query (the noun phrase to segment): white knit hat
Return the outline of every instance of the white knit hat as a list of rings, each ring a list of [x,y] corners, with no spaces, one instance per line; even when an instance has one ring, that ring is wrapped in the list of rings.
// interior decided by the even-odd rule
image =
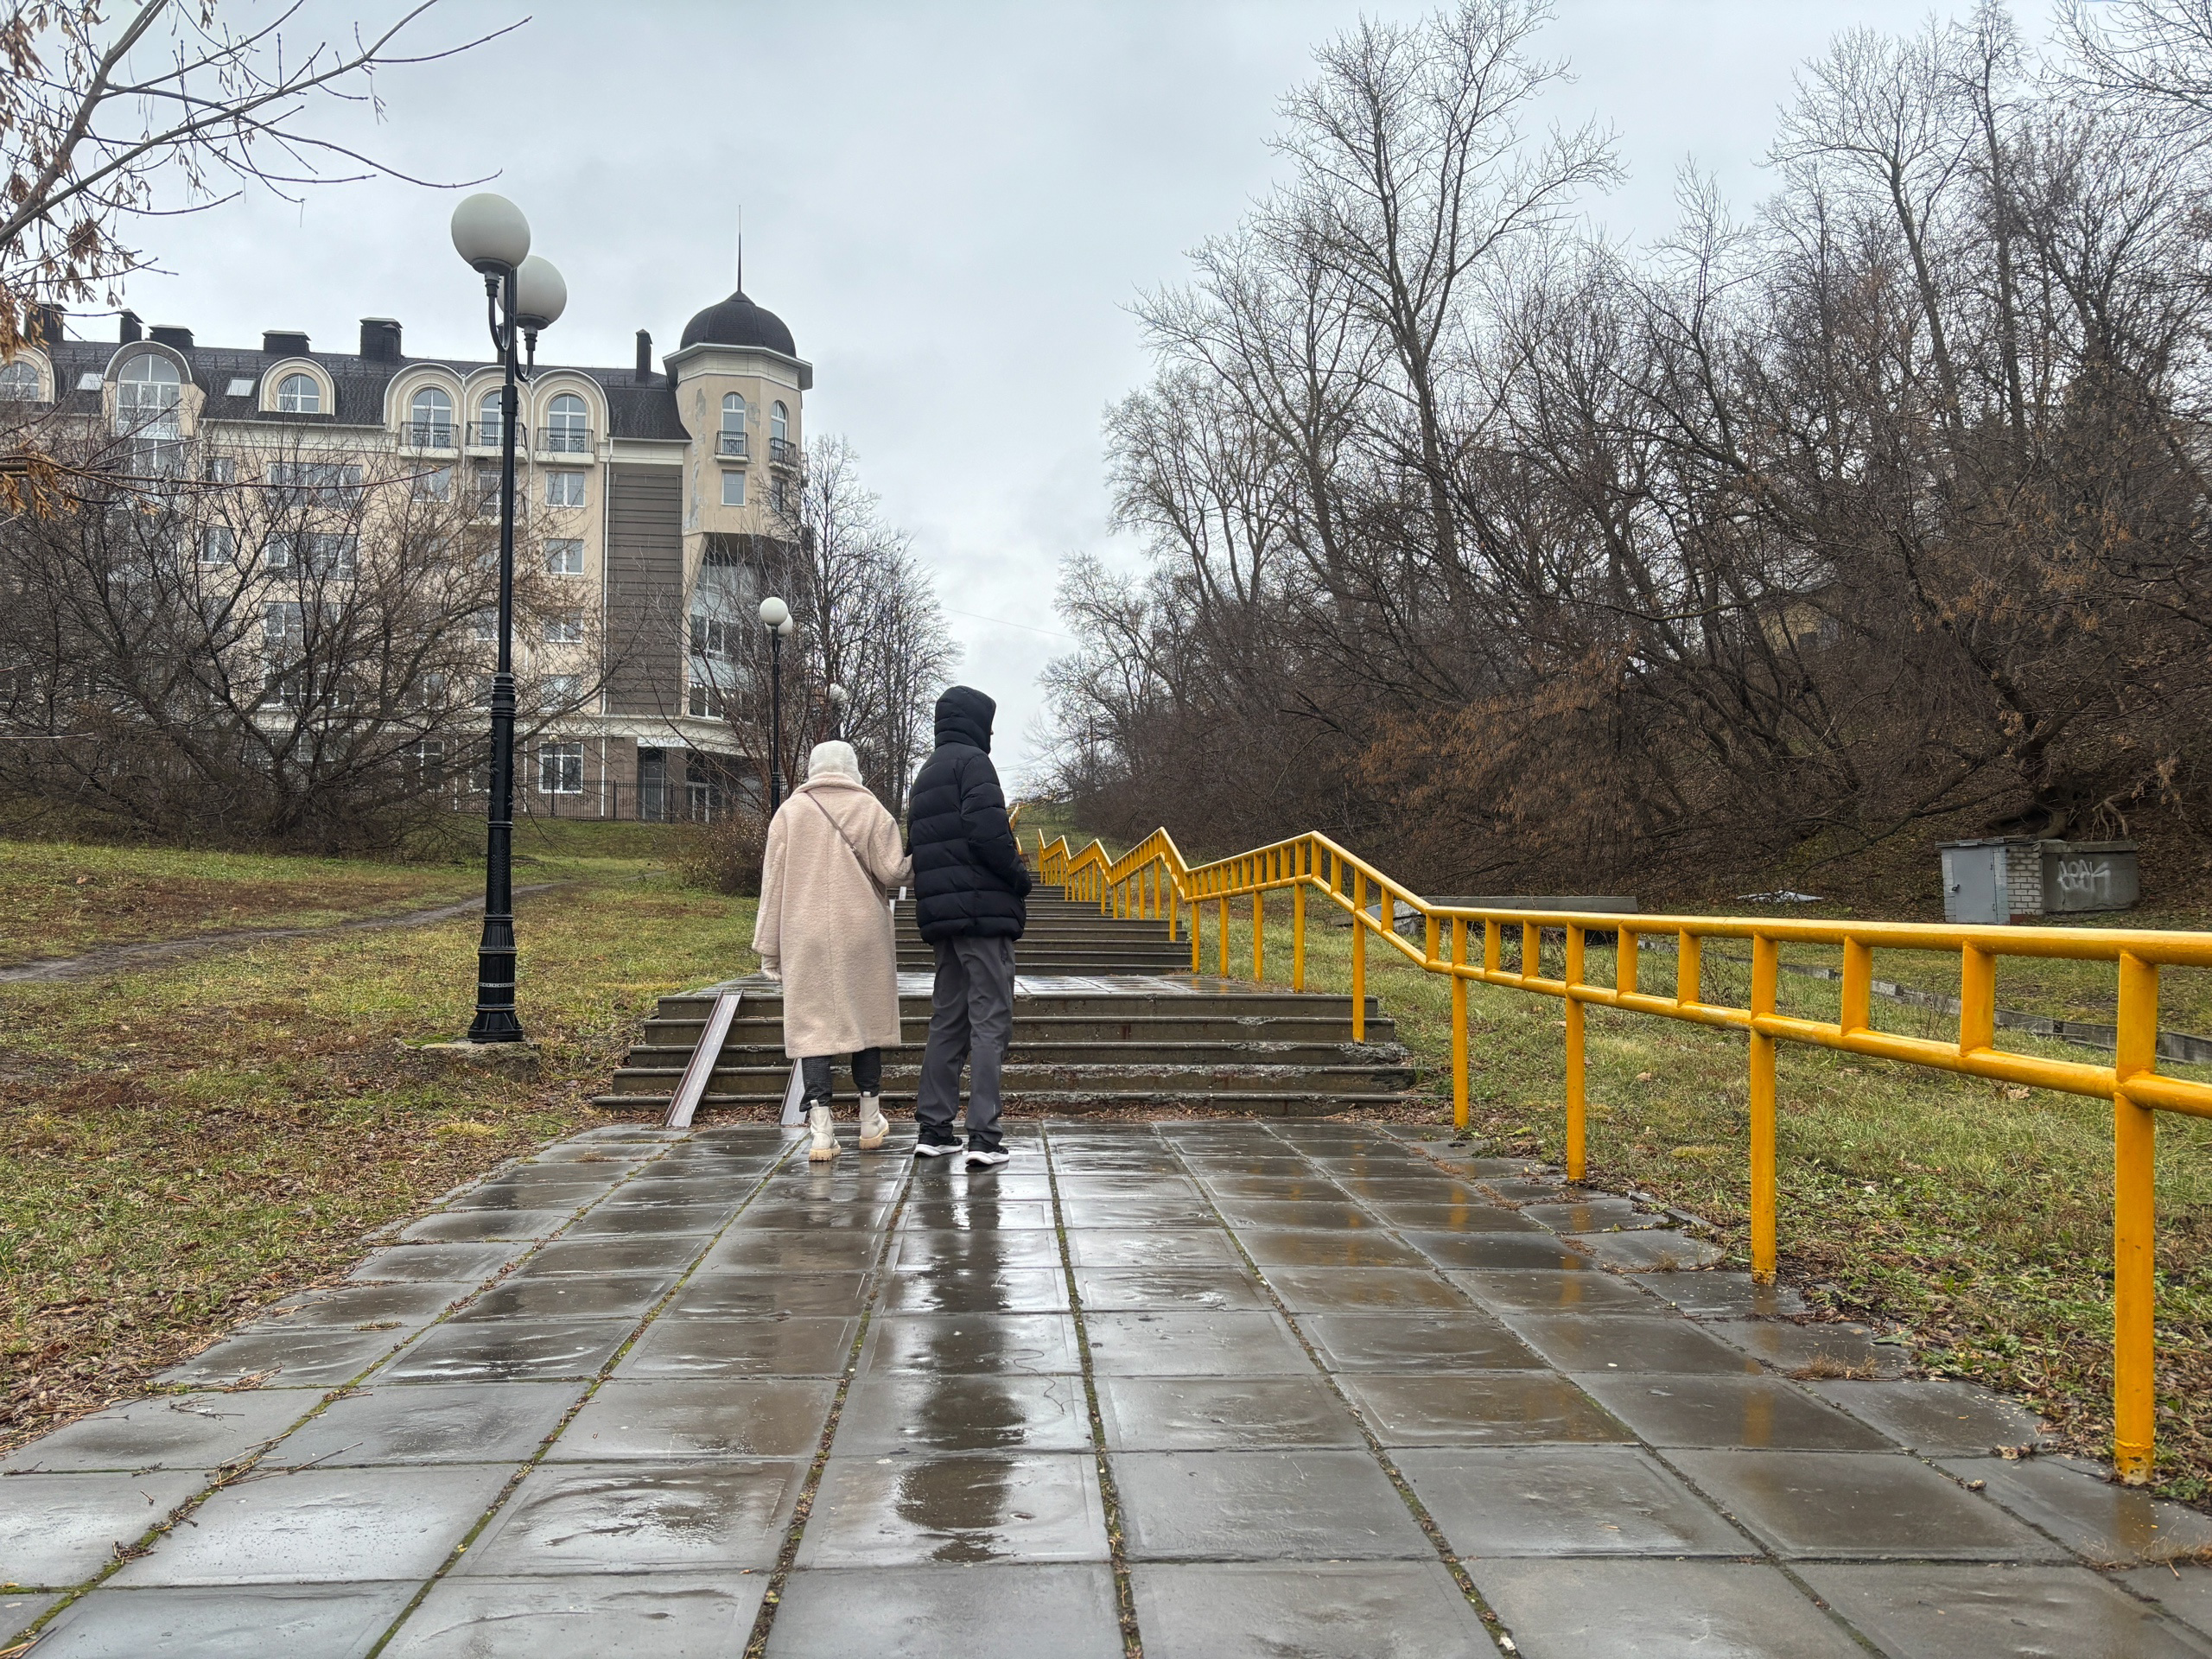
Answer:
[[[857,784],[863,782],[858,757],[852,745],[841,740],[817,743],[810,753],[807,778],[809,783],[828,777],[840,777]]]

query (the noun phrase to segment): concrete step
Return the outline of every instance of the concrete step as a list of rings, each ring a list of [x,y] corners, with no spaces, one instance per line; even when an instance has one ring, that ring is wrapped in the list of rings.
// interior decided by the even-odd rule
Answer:
[[[1015,999],[1016,1025],[1033,1019],[1075,1016],[1127,1020],[1150,1018],[1251,1020],[1336,1018],[1350,1022],[1349,996],[1274,991],[1230,984],[1219,990],[1203,988],[1192,993],[1055,990]],[[715,999],[710,992],[671,994],[658,999],[656,1018],[703,1020]],[[780,1018],[780,992],[745,988],[740,1014]],[[930,997],[924,992],[900,997],[902,1019],[928,1020]],[[1376,997],[1367,998],[1370,1029],[1383,1017]]]
[[[1096,1090],[1173,1099],[1194,1093],[1221,1095],[1323,1093],[1340,1097],[1394,1097],[1413,1083],[1410,1065],[1319,1066],[1234,1065],[1062,1066],[1009,1064],[1002,1069],[1002,1089],[1008,1096],[1041,1092],[1084,1093]],[[779,1055],[769,1065],[718,1064],[710,1079],[709,1092],[759,1102],[780,1100],[788,1087],[791,1063]],[[611,1084],[613,1094],[669,1094],[682,1078],[683,1065],[652,1066],[626,1063]],[[891,1062],[885,1066],[886,1095],[893,1099],[911,1099],[918,1079],[919,1065]]]
[[[1032,1015],[1018,1004],[1014,1037],[1014,1046],[1096,1045],[1138,1047],[1288,1046],[1329,1050],[1351,1045],[1349,1014],[1306,1019],[1287,1016],[1232,1022],[1163,1016],[1128,1019],[1094,1016]],[[644,1024],[640,1046],[679,1047],[687,1054],[696,1044],[703,1030],[703,1020],[650,1019]],[[743,1003],[726,1039],[728,1046],[780,1045],[782,1027],[779,1014],[747,1017]],[[901,1033],[904,1045],[919,1046],[926,1040],[928,1018],[910,1009],[902,1011]],[[1368,1020],[1367,1045],[1395,1052],[1395,1023],[1380,1017]]]
[[[1135,1109],[1210,1110],[1261,1116],[1324,1116],[1389,1103],[1395,1096],[1343,1096],[1300,1091],[1217,1093],[1194,1092],[1165,1095],[1152,1090],[1008,1091],[1002,1093],[1002,1106],[1014,1112],[1066,1116],[1117,1112]],[[595,1096],[592,1104],[608,1112],[664,1113],[671,1096],[661,1094],[612,1094]],[[708,1094],[702,1098],[700,1109],[760,1107],[767,1103],[754,1098]],[[885,1105],[894,1111],[912,1111],[912,1096],[886,1091]],[[849,1092],[841,1096],[841,1104],[850,1109]]]
[[[1007,1063],[1052,1066],[1090,1065],[1190,1066],[1193,1065],[1358,1066],[1408,1067],[1407,1052],[1392,1044],[1251,1042],[1043,1042],[1018,1035],[1008,1052]],[[756,1030],[732,1035],[721,1050],[719,1064],[785,1064],[779,1029]],[[629,1049],[626,1067],[683,1067],[696,1042],[658,1041],[659,1033],[648,1033],[647,1039]],[[918,1064],[925,1046],[918,1033],[885,1052],[892,1065]]]

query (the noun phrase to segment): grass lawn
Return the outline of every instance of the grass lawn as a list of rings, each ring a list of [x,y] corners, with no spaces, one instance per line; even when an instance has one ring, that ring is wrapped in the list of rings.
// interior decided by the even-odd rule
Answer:
[[[435,1058],[410,1046],[462,1033],[473,1005],[477,919],[225,948],[146,972],[54,986],[0,986],[0,1447],[132,1389],[270,1299],[345,1270],[364,1253],[363,1234],[412,1212],[481,1170],[588,1121],[588,1096],[604,1083],[653,995],[748,969],[753,902],[677,887],[665,874],[664,839],[570,825],[543,836],[526,827],[518,836],[518,883],[563,883],[519,904],[520,1013],[537,1052],[525,1067]],[[228,867],[257,894],[298,865],[275,859],[180,863],[210,885]],[[397,895],[427,874],[410,867],[347,866]],[[468,892],[474,874],[452,867],[432,874]]]
[[[481,870],[454,863],[393,864],[353,859],[316,859],[51,841],[0,841],[0,964],[71,956],[99,944],[169,938],[242,928],[317,926],[356,918],[427,907],[481,893]]]
[[[1779,1054],[1781,1274],[1821,1306],[1901,1325],[1923,1367],[2026,1396],[2057,1422],[2073,1450],[2106,1456],[2110,1435],[2112,1127],[2109,1104],[1784,1044]],[[1590,1181],[1610,1190],[1645,1192],[1714,1222],[1737,1267],[1748,1267],[1748,1085],[1743,1036],[1656,1017],[1592,1008],[1586,1027]],[[2202,1502],[2212,1496],[2212,1122],[2159,1115],[2159,1484],[2167,1495]],[[1470,987],[1471,1128],[1505,1152],[1563,1158],[1563,1022],[1560,1003],[1544,995]],[[1450,1121],[1449,985],[1370,941],[1368,981],[1421,1060],[1436,1120]],[[1308,988],[1348,989],[1351,930],[1315,925],[1308,928]],[[1267,906],[1267,980],[1287,984],[1292,963],[1288,898],[1282,894]],[[1779,989],[1783,1011],[1834,1020],[1839,988],[1785,975]],[[1881,1029],[1955,1038],[1955,1023],[1931,1012],[1876,1000],[1872,1018]],[[1740,1005],[1747,1000],[1749,966],[1716,961],[1707,950],[1706,995]],[[1240,905],[1231,927],[1230,972],[1249,976],[1249,908]],[[2078,1060],[2094,1053],[2001,1031],[2000,1046]],[[1595,982],[1611,982],[1611,952],[1591,948],[1586,969]],[[1672,958],[1644,957],[1645,983],[1668,985]],[[2078,1006],[2094,987],[2079,973],[2063,985]],[[1219,962],[1209,906],[1204,965]],[[1893,976],[1895,953],[1879,953],[1876,973]]]

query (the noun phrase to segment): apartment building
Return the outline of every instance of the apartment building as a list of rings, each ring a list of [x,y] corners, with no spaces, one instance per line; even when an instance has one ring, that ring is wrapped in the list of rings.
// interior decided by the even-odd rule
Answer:
[[[522,670],[556,689],[582,687],[555,722],[536,734],[519,764],[518,798],[525,811],[659,819],[698,815],[753,781],[741,772],[721,696],[737,675],[783,491],[796,486],[811,370],[784,322],[741,289],[693,316],[657,366],[649,332],[639,330],[633,364],[621,368],[539,365],[520,393],[517,493],[529,527],[527,558],[542,561],[552,592],[573,587],[575,601],[517,645]],[[418,480],[470,491],[484,515],[495,512],[501,442],[500,366],[493,361],[409,357],[397,319],[363,318],[354,350],[318,349],[305,333],[273,327],[256,348],[200,345],[188,327],[143,325],[126,311],[113,340],[73,340],[56,315],[0,371],[0,397],[93,423],[128,441],[143,471],[159,473],[172,454],[208,457],[222,480],[284,466],[291,474],[359,477],[365,458],[397,458]]]

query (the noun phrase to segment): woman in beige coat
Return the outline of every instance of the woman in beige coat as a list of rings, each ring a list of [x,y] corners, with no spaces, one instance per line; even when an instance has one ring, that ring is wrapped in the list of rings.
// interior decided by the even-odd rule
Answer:
[[[810,1160],[827,1161],[838,1154],[831,1109],[831,1069],[835,1056],[849,1055],[860,1103],[860,1148],[880,1147],[888,1129],[880,1109],[881,1048],[901,1039],[890,896],[912,882],[912,867],[894,819],[862,784],[856,753],[846,742],[830,741],[812,748],[807,779],[778,810],[769,826],[753,946],[767,974],[782,981],[785,1053],[801,1063],[811,1138]]]

